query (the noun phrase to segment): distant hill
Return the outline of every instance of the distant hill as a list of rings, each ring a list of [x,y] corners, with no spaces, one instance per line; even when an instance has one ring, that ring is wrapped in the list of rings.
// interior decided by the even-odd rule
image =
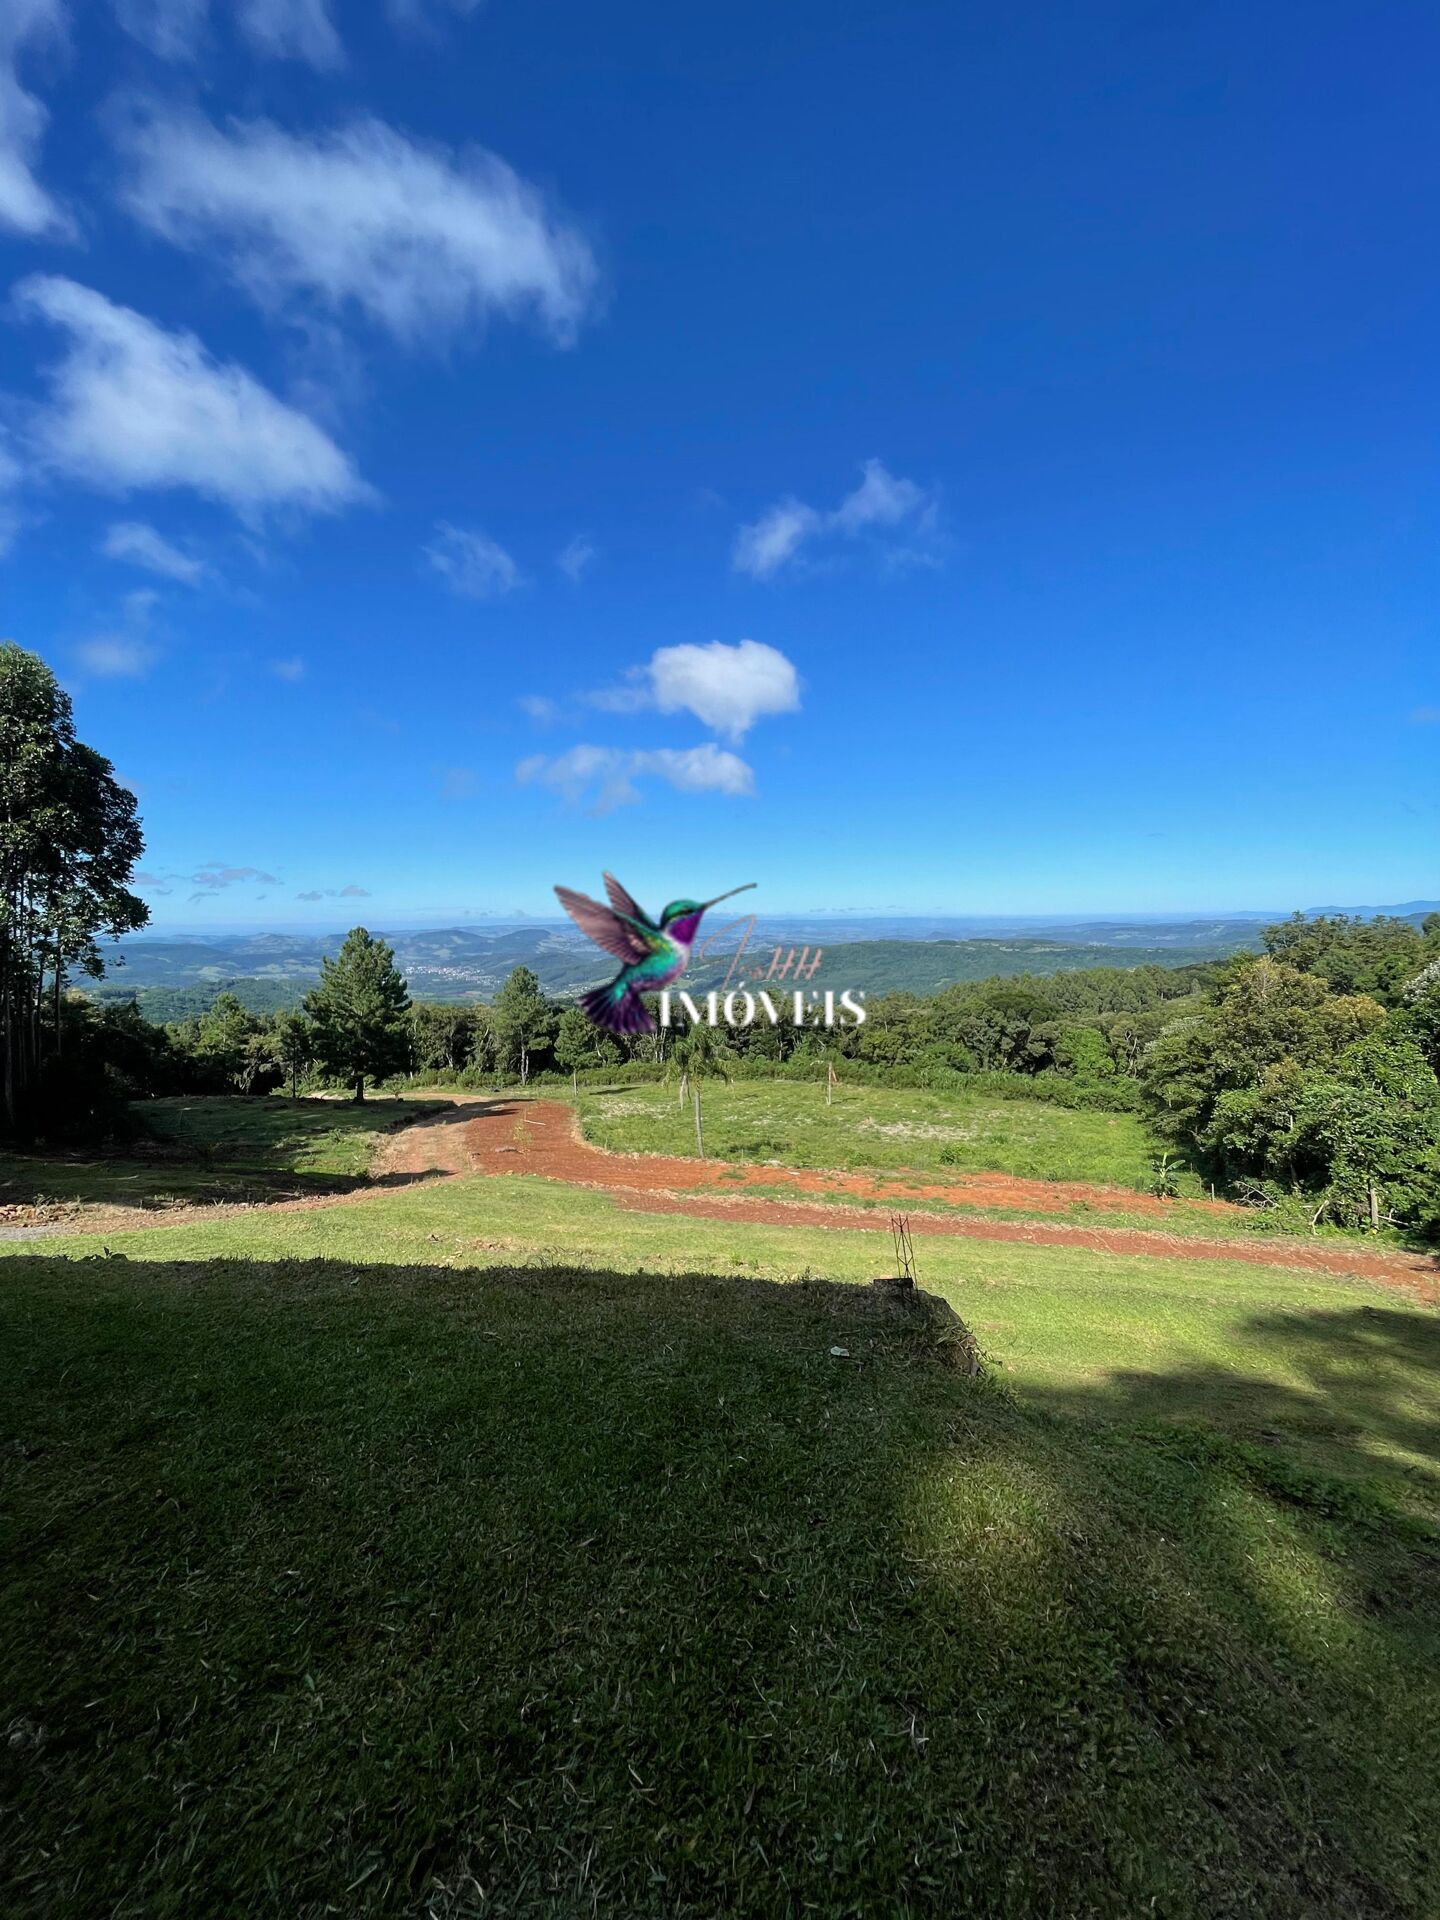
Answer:
[[[1258,946],[1258,921],[1104,923],[1002,936],[836,938],[866,923],[779,919],[758,924],[747,945],[747,962],[765,966],[776,947],[822,953],[821,964],[806,984],[821,989],[863,988],[871,996],[900,989],[925,995],[957,982],[1022,973],[1045,974],[1099,966],[1180,965],[1209,961]],[[98,998],[134,1000],[149,1019],[165,1023],[203,1012],[221,991],[233,992],[251,1011],[272,1012],[295,1006],[319,976],[321,959],[338,951],[342,935],[260,934],[201,937],[141,937],[122,942],[105,979],[90,989]],[[386,933],[417,1000],[466,1002],[491,999],[516,964],[532,967],[547,993],[566,997],[611,976],[615,963],[569,926],[534,925],[497,931],[462,929]],[[687,985],[705,990],[720,983],[730,963],[733,935],[719,951],[692,966]]]

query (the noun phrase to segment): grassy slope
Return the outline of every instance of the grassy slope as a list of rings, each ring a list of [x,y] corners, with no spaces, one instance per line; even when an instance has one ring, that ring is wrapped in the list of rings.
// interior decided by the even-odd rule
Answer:
[[[980,1096],[873,1087],[841,1087],[827,1108],[822,1085],[776,1081],[705,1081],[702,1092],[706,1152],[715,1157],[815,1167],[913,1170],[942,1179],[969,1172],[992,1170],[1031,1178],[1076,1180],[1142,1188],[1151,1182],[1156,1149],[1136,1115],[1066,1110],[1034,1100],[999,1101]],[[588,1138],[612,1150],[694,1154],[694,1118],[678,1108],[677,1087],[634,1085],[579,1094],[581,1121]],[[1187,1175],[1190,1191],[1199,1185]]]
[[[354,1207],[123,1236],[108,1260],[86,1242],[13,1250],[0,1265],[0,1432],[10,1544],[0,1615],[0,1890],[15,1915],[235,1912],[537,1915],[896,1914],[1430,1915],[1440,1906],[1436,1540],[1411,1514],[1436,1507],[1437,1322],[1376,1294],[1267,1273],[994,1247],[947,1250],[948,1288],[1013,1363],[994,1384],[960,1379],[856,1290],[619,1271],[659,1258],[793,1271],[815,1255],[856,1257],[870,1240],[625,1216],[603,1197],[509,1179],[387,1195]],[[1314,1449],[1365,1478],[1317,1476],[1296,1462]],[[529,1270],[489,1263],[510,1236],[532,1248]]]
[[[36,1156],[0,1153],[0,1203],[75,1202],[161,1207],[180,1201],[242,1199],[348,1190],[363,1180],[380,1136],[422,1109],[420,1104],[387,1100],[355,1104],[338,1100],[193,1096],[142,1103],[131,1110],[145,1134],[121,1153]]]

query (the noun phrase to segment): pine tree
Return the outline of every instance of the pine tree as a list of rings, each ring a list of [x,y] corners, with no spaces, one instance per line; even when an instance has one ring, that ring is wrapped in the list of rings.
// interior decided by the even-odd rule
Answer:
[[[313,1024],[315,1057],[327,1072],[353,1086],[357,1103],[364,1100],[366,1078],[380,1079],[408,1067],[410,1055],[409,1000],[406,982],[394,965],[393,949],[360,926],[348,933],[337,959],[322,961],[322,978],[303,1005]]]

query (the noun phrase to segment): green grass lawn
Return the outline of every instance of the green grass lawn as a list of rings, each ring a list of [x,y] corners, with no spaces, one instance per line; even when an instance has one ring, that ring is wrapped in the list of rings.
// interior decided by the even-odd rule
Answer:
[[[36,1155],[0,1154],[0,1204],[70,1203],[157,1207],[193,1202],[254,1199],[347,1190],[365,1176],[380,1135],[433,1104],[381,1098],[358,1105],[342,1100],[190,1096],[139,1103],[132,1110],[138,1136],[118,1151]]]
[[[962,1243],[921,1247],[922,1278],[958,1306],[1002,1367],[975,1383],[860,1287],[794,1284],[807,1267],[854,1280],[883,1269],[884,1237],[627,1215],[606,1196],[513,1177],[393,1191],[350,1206],[7,1249],[0,1261],[0,1467],[7,1545],[0,1594],[0,1908],[19,1916],[229,1913],[560,1916],[944,1915],[1429,1916],[1440,1910],[1440,1600],[1440,1321],[1391,1295],[1267,1270]]]
[[[792,1081],[705,1081],[702,1098],[706,1153],[717,1158],[818,1168],[909,1170],[940,1180],[979,1171],[1147,1188],[1152,1180],[1155,1145],[1137,1115],[1065,1110],[1039,1101],[987,1099],[984,1095],[841,1085],[827,1108],[823,1085]],[[690,1155],[695,1153],[694,1116],[679,1108],[676,1086],[641,1084],[580,1091],[578,1105],[585,1136],[607,1149]],[[1183,1191],[1201,1191],[1193,1175],[1181,1174]]]

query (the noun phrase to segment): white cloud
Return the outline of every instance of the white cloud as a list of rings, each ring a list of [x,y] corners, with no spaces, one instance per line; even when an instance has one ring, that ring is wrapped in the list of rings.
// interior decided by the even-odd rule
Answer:
[[[736,755],[709,743],[686,749],[627,750],[582,744],[559,756],[533,755],[517,765],[516,776],[521,783],[546,785],[576,806],[589,799],[594,812],[601,813],[641,799],[636,781],[654,777],[685,793],[718,793],[734,797],[753,793],[753,769]]]
[[[237,17],[242,32],[258,52],[276,57],[299,59],[322,71],[344,65],[344,52],[324,0],[237,0]]]
[[[148,673],[161,656],[150,636],[152,615],[160,596],[152,589],[141,589],[123,596],[121,620],[116,628],[88,637],[75,647],[75,656],[82,672],[97,678],[139,678]]]
[[[522,584],[522,577],[513,559],[499,544],[480,532],[458,528],[445,521],[436,526],[434,541],[424,550],[428,565],[445,579],[451,590],[466,597],[480,599],[502,597]]]
[[[530,719],[538,726],[548,726],[553,724],[559,719],[561,710],[557,702],[547,696],[539,695],[520,696],[518,704]]]
[[[802,502],[789,498],[772,507],[757,521],[741,528],[737,536],[734,555],[735,569],[765,579],[793,557],[802,544],[823,528],[823,517]]]
[[[593,299],[598,270],[587,240],[499,157],[477,147],[458,157],[442,147],[418,145],[376,119],[362,119],[332,133],[302,139],[264,121],[232,121],[224,131],[197,116],[161,115],[136,118],[120,138],[130,169],[121,197],[138,220],[176,245],[219,255],[241,287],[269,310],[300,298],[332,313],[354,307],[405,342],[429,341],[446,332],[480,328],[490,317],[533,318],[558,342],[572,340]]]
[[[234,10],[239,31],[257,53],[273,57],[299,59],[322,71],[343,65],[344,53],[325,0],[235,0]],[[116,0],[116,13],[123,28],[161,58],[176,61],[194,60],[199,51],[209,17],[209,0]]]
[[[114,523],[108,529],[101,549],[106,556],[187,585],[198,585],[210,571],[205,562],[174,545],[147,523],[128,521]]]
[[[467,767],[450,767],[443,770],[440,777],[440,790],[442,799],[456,801],[473,796],[478,791],[479,781],[475,770]]]
[[[270,672],[276,677],[288,683],[297,683],[304,678],[307,670],[305,660],[297,655],[286,658],[276,659],[270,662]]]
[[[96,677],[142,677],[159,657],[157,651],[148,641],[120,634],[100,634],[80,643],[76,649],[76,656],[83,670]]]
[[[557,557],[556,563],[560,570],[573,582],[578,583],[598,555],[598,549],[587,535],[577,535],[566,544]]]
[[[186,487],[227,505],[252,523],[276,506],[327,512],[373,496],[347,457],[312,419],[286,405],[240,366],[215,361],[192,333],[166,331],[143,316],[65,278],[34,275],[16,290],[20,310],[47,319],[69,337],[65,355],[50,372],[51,398],[31,419],[32,438],[38,458],[51,469],[110,492]]]
[[[747,638],[734,646],[717,641],[705,645],[683,644],[656,650],[647,666],[631,669],[622,685],[585,696],[587,703],[615,713],[652,709],[664,713],[688,711],[708,727],[737,744],[760,717],[799,710],[801,685],[793,664],[779,650]]]
[[[5,0],[0,7],[0,225],[30,236],[73,237],[75,229],[69,215],[41,184],[34,170],[48,117],[42,103],[21,84],[18,66],[23,53],[62,36],[64,27],[64,0]]]
[[[894,534],[903,527],[910,544],[883,543],[879,551],[889,564],[933,564],[937,557],[936,534],[939,507],[936,495],[911,480],[891,474],[877,458],[863,462],[861,482],[830,512],[820,511],[790,496],[738,531],[733,554],[734,569],[758,579],[767,579],[816,543],[855,541],[882,530]]]
[[[930,495],[915,483],[907,479],[891,475],[880,461],[872,459],[863,463],[861,484],[846,496],[832,517],[833,525],[842,532],[852,535],[871,525],[893,526],[922,513],[930,504]]]

